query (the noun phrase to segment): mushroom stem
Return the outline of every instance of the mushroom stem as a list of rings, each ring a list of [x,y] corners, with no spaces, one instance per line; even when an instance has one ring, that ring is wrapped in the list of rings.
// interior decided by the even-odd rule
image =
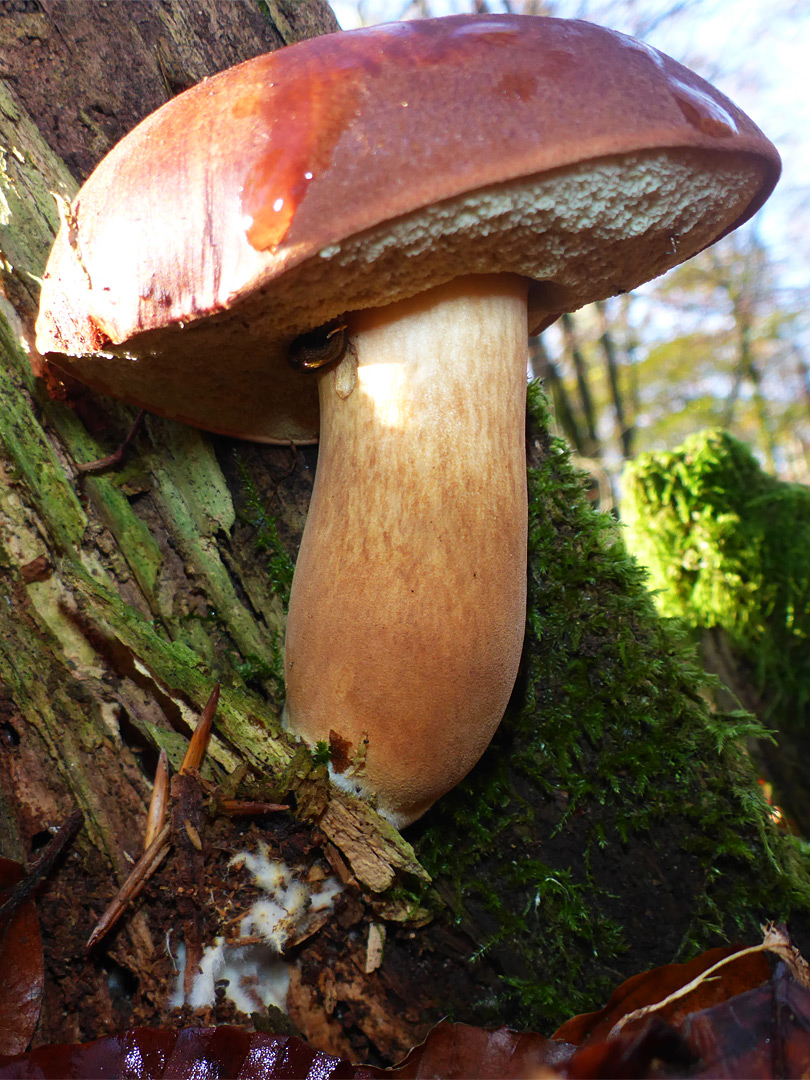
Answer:
[[[507,274],[465,277],[388,307],[355,313],[348,320],[350,348],[339,366],[320,374],[321,436],[317,474],[292,588],[286,644],[287,721],[310,744],[331,738],[333,774],[377,795],[377,807],[400,827],[416,819],[470,771],[485,750],[502,717],[518,671],[525,621],[527,517],[525,426],[527,338],[527,281]]]

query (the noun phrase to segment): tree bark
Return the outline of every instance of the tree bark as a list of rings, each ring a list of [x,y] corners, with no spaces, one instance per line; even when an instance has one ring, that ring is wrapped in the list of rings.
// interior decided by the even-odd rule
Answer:
[[[68,201],[98,158],[137,120],[190,82],[294,38],[336,28],[323,0],[96,2],[18,1],[0,17],[4,83],[0,84],[0,351],[0,850],[23,862],[78,805],[86,827],[38,897],[48,976],[36,1044],[79,1040],[137,1023],[217,1022],[235,1017],[227,1002],[199,1014],[171,1008],[176,942],[203,946],[244,908],[228,859],[259,841],[303,875],[338,874],[345,884],[331,916],[289,950],[288,1011],[315,1046],[361,1059],[396,1060],[440,1017],[551,1028],[577,1008],[594,1007],[616,979],[706,941],[712,928],[735,932],[800,905],[804,880],[754,804],[745,765],[711,725],[692,658],[668,639],[604,515],[593,515],[559,445],[549,439],[536,403],[528,444],[531,463],[529,617],[523,667],[508,718],[479,769],[408,834],[418,853],[368,807],[327,788],[324,768],[280,731],[285,602],[312,484],[317,449],[250,446],[148,416],[120,465],[92,474],[76,466],[112,454],[133,426],[134,410],[72,386],[55,399],[31,370],[38,283],[59,220],[53,193]],[[174,850],[113,933],[88,954],[83,942],[138,855],[159,750],[179,769],[188,738],[215,682],[222,686],[215,733],[202,774],[206,785],[252,781],[252,795],[289,802],[295,813],[264,816],[245,826],[208,816],[211,786],[174,785]],[[387,944],[379,967],[370,943],[383,926]]]
[[[715,699],[718,708],[728,710],[741,707],[762,718],[763,725],[769,731],[769,738],[751,741],[749,750],[762,779],[772,786],[773,802],[787,819],[790,827],[796,829],[802,837],[810,837],[810,777],[802,732],[803,711],[800,705],[790,711],[793,730],[779,722],[773,694],[767,688],[762,692],[757,691],[751,666],[735,647],[724,629],[717,626],[701,631],[701,652],[706,669],[719,677],[721,684],[716,690]]]
[[[601,447],[597,429],[596,415],[589,384],[587,366],[578,342],[575,321],[570,314],[564,314],[560,320],[566,349],[570,356],[575,371],[580,407],[584,424],[587,432],[587,441],[583,440],[582,454],[586,457],[597,458],[601,456]]]
[[[602,300],[595,305],[598,311],[601,324],[601,330],[599,341],[602,348],[614,410],[617,440],[621,448],[623,460],[628,461],[632,456],[632,446],[633,426],[627,421],[624,394],[620,377],[620,367],[617,356],[614,338],[608,321],[606,303]]]
[[[204,774],[215,781],[247,762],[258,776],[274,776],[287,795],[296,791],[299,818],[321,816],[320,831],[367,888],[383,891],[397,870],[425,878],[408,845],[372,812],[339,798],[323,816],[325,780],[312,777],[311,761],[279,729],[285,578],[303,526],[316,453],[244,446],[150,417],[121,468],[88,474],[78,466],[113,452],[133,423],[134,410],[70,386],[51,398],[42,379],[33,334],[40,277],[59,221],[55,197],[68,202],[96,161],[125,131],[174,93],[224,67],[313,33],[339,29],[326,2],[199,3],[105,5],[75,2],[16,5],[0,21],[5,65],[0,112],[3,159],[1,432],[3,452],[0,521],[3,603],[0,668],[4,745],[1,837],[4,853],[22,860],[78,804],[86,827],[55,883],[40,901],[51,968],[73,961],[67,985],[48,985],[37,1042],[84,1038],[135,1019],[131,1000],[122,1011],[110,991],[107,964],[138,975],[141,1017],[159,1019],[165,1011],[152,972],[163,948],[141,912],[132,917],[102,963],[97,955],[83,958],[83,940],[138,853],[157,750],[165,748],[176,771],[190,730],[215,681],[222,683],[217,729]],[[366,835],[355,867],[353,830]]]
[[[583,438],[566,388],[555,363],[550,358],[541,335],[530,340],[530,361],[532,378],[543,381],[554,407],[554,414],[560,429],[571,447],[579,454],[584,454]]]

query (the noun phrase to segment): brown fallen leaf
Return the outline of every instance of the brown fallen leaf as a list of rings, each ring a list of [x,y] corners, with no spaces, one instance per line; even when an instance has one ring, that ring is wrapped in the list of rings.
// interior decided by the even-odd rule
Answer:
[[[785,928],[771,923],[762,926],[764,940],[760,944],[744,948],[729,956],[721,959],[687,983],[660,1000],[637,1009],[621,1017],[610,1031],[609,1036],[617,1035],[627,1023],[640,1019],[653,1012],[660,1016],[665,1014],[673,1018],[673,1010],[695,1011],[696,999],[705,998],[706,988],[715,983],[724,993],[727,987],[723,977],[728,969],[739,961],[767,952],[776,955],[787,965],[794,980],[804,987],[810,987],[810,967],[798,951],[792,944]]]
[[[238,1080],[276,1080],[293,1077],[303,1080],[370,1080],[380,1073],[312,1049],[300,1039],[246,1032],[236,1027],[221,1026],[214,1028],[190,1028],[179,1031],[140,1028],[127,1031],[78,1046],[40,1047],[29,1054],[0,1060],[0,1080],[83,1080],[88,1077],[143,1077],[153,1080],[196,1080],[220,1077]]]
[[[790,962],[780,962],[773,977],[757,988],[745,991],[718,1004],[684,1016],[669,1024],[656,1013],[646,1016],[607,1038],[589,1037],[559,1069],[561,1077],[597,1080],[688,1076],[708,1080],[771,1080],[810,1076],[810,988],[803,984],[803,963],[795,964],[796,956],[790,954]],[[785,941],[775,941],[781,953]]]
[[[31,1039],[38,1020],[44,985],[44,962],[38,919],[34,902],[28,898],[17,905],[8,918],[0,921],[0,1054],[16,1054],[24,1051]],[[24,875],[24,868],[14,861],[0,858],[0,904]]]
[[[433,1028],[424,1042],[413,1049],[398,1067],[373,1073],[379,1077],[393,1077],[397,1080],[427,1080],[434,1077],[443,1080],[539,1080],[563,1075],[556,1068],[569,1058],[574,1047],[533,1033],[520,1033],[505,1027],[493,1031],[442,1021]]]
[[[701,1063],[689,1076],[726,1080],[771,1080],[810,1076],[810,991],[793,978],[786,964],[780,963],[771,980],[759,988],[749,991],[713,1008],[697,1012],[685,1018],[680,1026],[680,1033]]]
[[[717,962],[741,952],[739,947],[713,948],[685,963],[666,965],[631,977],[617,988],[603,1009],[574,1017],[566,1022],[554,1033],[553,1038],[575,1044],[606,1039],[615,1024],[628,1014],[642,1008],[654,1005],[686,985]],[[726,965],[718,979],[704,983],[685,1000],[677,1000],[657,1013],[660,1018],[676,1024],[679,1019],[689,1013],[712,1006],[759,985],[770,977],[770,965],[762,953],[742,956]]]
[[[697,1060],[693,1051],[681,1034],[670,1025],[656,1017],[649,1017],[639,1024],[609,1039],[598,1041],[589,1041],[575,1051],[569,1059],[560,1065],[558,1075],[569,1080],[645,1080],[656,1077],[693,1076],[691,1071]]]
[[[492,1031],[443,1022],[434,1029],[422,1045],[412,1050],[402,1065],[391,1070],[354,1064],[314,1049],[298,1038],[249,1033],[235,1027],[191,1028],[178,1031],[136,1028],[79,1046],[40,1047],[29,1054],[0,1059],[0,1080],[77,1080],[90,1076],[143,1076],[153,1080],[196,1080],[201,1077],[231,1077],[240,1080],[272,1080],[295,1077],[299,1080],[379,1080],[426,1080],[430,1077],[445,1080],[535,1080],[559,1076],[553,1065],[570,1054],[573,1048],[561,1046],[539,1035],[517,1033],[505,1028]]]

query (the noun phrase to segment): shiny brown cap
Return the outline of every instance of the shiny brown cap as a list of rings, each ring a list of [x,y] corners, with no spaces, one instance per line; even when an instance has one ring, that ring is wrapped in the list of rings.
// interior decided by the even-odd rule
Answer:
[[[772,192],[781,168],[776,150],[747,116],[698,76],[643,43],[584,22],[520,16],[460,16],[393,24],[312,39],[239,65],[181,94],[145,120],[103,160],[79,193],[60,231],[44,278],[37,348],[55,364],[98,389],[206,429],[262,440],[314,440],[318,425],[315,380],[290,368],[287,357],[294,338],[350,310],[384,305],[467,273],[517,272],[537,281],[531,295],[532,326],[546,325],[559,313],[634,287],[694,254],[750,217]]]

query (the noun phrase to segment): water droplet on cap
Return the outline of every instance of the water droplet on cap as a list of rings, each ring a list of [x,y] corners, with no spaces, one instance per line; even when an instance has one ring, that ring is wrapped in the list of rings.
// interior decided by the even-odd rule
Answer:
[[[620,32],[614,30],[615,37],[620,40],[623,45],[645,56],[653,62],[658,68],[664,68],[664,58],[660,52],[645,42]]]
[[[312,181],[328,169],[336,144],[349,125],[364,85],[365,70],[362,50],[357,56],[350,48],[336,57],[327,36],[310,52],[292,53],[285,66],[285,81],[268,81],[245,90],[243,99],[236,107],[252,116],[261,133],[261,149],[245,178],[242,193],[242,207],[248,242],[257,250],[274,250],[285,238]]]
[[[518,32],[513,23],[505,20],[499,20],[496,16],[478,19],[472,19],[455,27],[452,32],[454,36],[460,37],[500,35],[512,37],[518,37]]]
[[[739,130],[735,119],[724,107],[707,93],[694,86],[690,86],[676,79],[670,79],[670,88],[681,111],[688,122],[700,132],[711,137],[726,138],[737,134]]]

